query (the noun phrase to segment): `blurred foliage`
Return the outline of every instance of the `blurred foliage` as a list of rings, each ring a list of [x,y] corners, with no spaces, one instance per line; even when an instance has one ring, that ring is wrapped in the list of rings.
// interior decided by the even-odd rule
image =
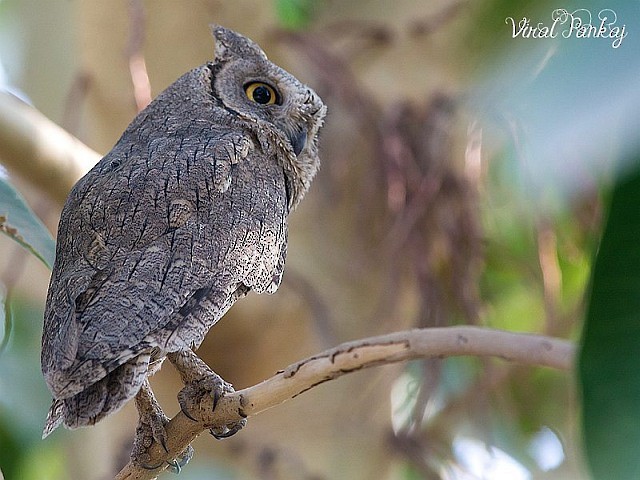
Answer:
[[[579,367],[583,405],[582,415],[587,459],[595,479],[626,480],[640,476],[640,458],[636,449],[640,442],[640,419],[637,414],[640,403],[640,370],[635,360],[640,358],[640,220],[640,169],[620,179],[613,191],[608,217],[594,266],[588,312],[583,333]]]
[[[13,188],[6,178],[0,178],[0,231],[28,250],[39,259],[51,270],[55,257],[55,243],[51,235],[42,222],[26,203],[22,196]]]
[[[275,9],[279,20],[283,27],[291,29],[301,29],[309,25],[312,20],[314,9],[318,8],[317,4],[322,2],[319,0],[275,0]]]
[[[28,298],[14,297],[11,304],[13,321],[13,326],[8,346],[0,355],[0,446],[0,467],[6,480],[16,479],[25,480],[56,480],[69,477],[65,472],[63,447],[61,443],[43,442],[41,438],[43,424],[50,401],[50,395],[41,379],[39,360],[42,313],[42,306],[34,306]]]
[[[586,306],[588,311],[580,362],[586,453],[595,478],[635,478],[640,380],[637,374],[637,305],[640,179],[634,175],[616,187],[595,270],[591,275],[592,256],[598,250],[603,203],[619,171],[634,167],[618,160],[638,157],[638,44],[630,35],[638,17],[631,4],[617,5],[618,23],[626,23],[630,36],[617,51],[605,39],[513,39],[506,17],[550,24],[553,2],[457,2],[276,0],[274,4],[244,0],[231,8],[213,0],[201,0],[188,12],[161,1],[145,3],[148,24],[147,65],[164,65],[152,78],[176,78],[172,69],[198,41],[188,36],[195,18],[230,25],[282,56],[330,105],[322,143],[323,169],[292,223],[288,270],[297,277],[251,312],[249,298],[229,313],[240,312],[229,327],[225,320],[201,349],[242,383],[257,380],[329,342],[410,327],[465,323],[578,339]],[[513,366],[487,359],[434,359],[329,383],[282,407],[252,420],[240,437],[202,449],[181,475],[187,478],[323,478],[550,480],[582,478],[579,406],[567,373]],[[0,355],[0,468],[8,479],[87,478],[78,459],[94,457],[95,452],[59,433],[41,443],[40,432],[49,398],[38,368],[41,311],[24,287],[13,303],[13,330],[3,332],[8,346]],[[70,90],[68,103],[85,105],[87,120],[71,122],[92,127],[101,146],[113,141],[134,112],[127,81],[122,5],[102,7],[98,3],[78,5],[88,92]],[[51,266],[53,246],[23,202],[7,207],[10,220],[19,211],[21,237]],[[20,79],[17,68],[8,75],[32,97],[47,97],[52,72],[35,93],[36,75]],[[111,452],[100,451],[113,471],[128,445],[113,439]],[[36,32],[42,26],[25,6],[20,21]],[[153,386],[175,398],[176,384],[161,377]],[[132,427],[125,412],[119,412],[111,433]],[[278,25],[288,32],[278,31],[279,44],[258,38]],[[3,180],[0,199],[22,202]],[[0,1],[0,15],[19,9],[16,1]],[[16,52],[27,39],[45,49],[46,44],[15,34]],[[613,6],[593,1],[591,12]],[[591,297],[584,298],[590,277],[593,283]],[[569,1],[563,7],[571,11],[579,2]]]

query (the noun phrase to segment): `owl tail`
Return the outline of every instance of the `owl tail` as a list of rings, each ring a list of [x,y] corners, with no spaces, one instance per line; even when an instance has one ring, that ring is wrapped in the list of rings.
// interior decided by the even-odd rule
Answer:
[[[43,440],[56,429],[62,423],[63,419],[63,401],[54,399],[50,408],[46,419],[42,437]]]
[[[149,365],[150,355],[145,353],[128,360],[99,381],[89,386],[84,390],[73,396],[65,399],[54,399],[51,406],[46,420],[42,438],[44,439],[62,423],[68,428],[73,429],[80,427],[93,425],[105,417],[118,410],[129,400],[136,395],[147,375]]]

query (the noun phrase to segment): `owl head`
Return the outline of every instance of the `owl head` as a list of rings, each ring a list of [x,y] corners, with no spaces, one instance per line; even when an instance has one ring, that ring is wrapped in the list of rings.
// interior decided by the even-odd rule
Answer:
[[[286,174],[290,208],[294,207],[304,195],[319,166],[317,139],[327,109],[319,96],[310,88],[302,83],[289,73],[271,62],[257,44],[231,30],[218,26],[212,26],[215,43],[215,60],[210,66],[213,73],[212,85],[213,95],[229,110],[251,123],[263,148],[272,149],[276,146],[276,155],[281,159]]]

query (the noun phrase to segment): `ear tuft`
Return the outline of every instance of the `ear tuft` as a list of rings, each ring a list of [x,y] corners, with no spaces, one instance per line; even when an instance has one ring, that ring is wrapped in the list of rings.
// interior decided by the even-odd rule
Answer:
[[[234,57],[244,58],[256,56],[266,60],[266,56],[259,46],[249,39],[239,34],[234,31],[218,25],[211,25],[211,29],[215,40],[215,52],[214,56],[215,62],[226,61]]]

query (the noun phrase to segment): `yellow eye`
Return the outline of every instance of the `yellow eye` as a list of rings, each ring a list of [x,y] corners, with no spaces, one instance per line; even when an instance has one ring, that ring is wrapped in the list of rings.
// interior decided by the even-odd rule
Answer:
[[[276,103],[278,96],[274,88],[267,84],[260,82],[253,82],[245,86],[245,92],[248,98],[252,101],[262,105],[271,105]]]

